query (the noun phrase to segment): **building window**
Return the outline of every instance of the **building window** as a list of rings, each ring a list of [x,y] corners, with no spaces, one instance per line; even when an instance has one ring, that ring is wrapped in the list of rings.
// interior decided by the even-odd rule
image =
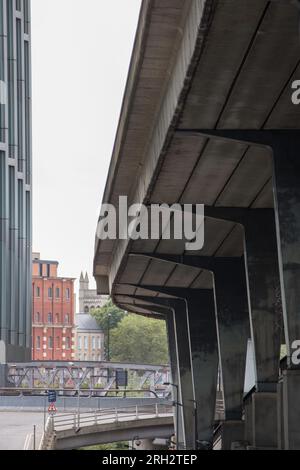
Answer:
[[[94,363],[95,359],[95,354],[93,354],[92,356],[92,360]]]
[[[60,349],[60,338],[58,335],[56,338],[56,348],[59,349]]]
[[[53,289],[52,288],[48,288],[48,298],[52,299],[53,295]]]
[[[48,347],[49,349],[53,349],[53,338],[51,335],[48,339]]]
[[[87,314],[89,314],[89,308],[87,305],[84,309],[84,313]]]
[[[78,350],[81,350],[82,348],[82,339],[79,335],[78,340]]]
[[[96,348],[96,339],[93,335],[92,340],[92,349],[95,350]]]
[[[40,297],[40,287],[37,287],[36,290],[36,295],[39,299]]]
[[[53,317],[52,313],[48,313],[48,324],[52,324],[53,322]]]
[[[40,277],[43,277],[43,265],[41,264],[39,264],[39,273]]]
[[[70,300],[70,290],[68,287],[66,290],[66,299],[69,300]]]
[[[88,337],[85,336],[84,339],[84,349],[87,350],[88,350]]]
[[[101,349],[101,339],[102,338],[98,337],[98,349]]]
[[[37,312],[35,318],[36,323],[39,324],[41,319],[40,318],[40,314],[41,313]]]
[[[39,335],[36,339],[36,349],[40,350],[41,348],[41,338]]]
[[[98,360],[101,361],[102,359],[101,354],[98,355]]]
[[[59,299],[60,297],[60,289],[58,288],[56,288],[56,299]]]
[[[71,349],[71,341],[70,337],[66,337],[66,349],[69,350]]]
[[[71,315],[67,314],[65,316],[65,324],[69,324],[70,322],[70,316]]]
[[[59,322],[59,315],[57,312],[55,319],[56,324],[60,323]]]
[[[47,277],[49,278],[51,273],[50,272],[50,264],[47,264]]]

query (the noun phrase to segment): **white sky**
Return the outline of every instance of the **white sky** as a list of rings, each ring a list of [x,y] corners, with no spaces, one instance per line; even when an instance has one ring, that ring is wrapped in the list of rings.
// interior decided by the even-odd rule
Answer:
[[[78,278],[81,270],[88,272],[93,285],[92,267],[95,233],[122,101],[139,13],[141,0],[32,0],[33,121],[33,250],[41,252],[42,258],[60,261],[60,275]]]

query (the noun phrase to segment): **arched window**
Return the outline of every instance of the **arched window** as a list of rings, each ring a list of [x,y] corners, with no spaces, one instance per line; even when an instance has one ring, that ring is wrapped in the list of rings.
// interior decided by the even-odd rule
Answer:
[[[89,308],[87,305],[84,309],[84,311],[87,315],[89,312]]]
[[[53,322],[53,317],[52,313],[48,313],[48,324],[52,324]]]

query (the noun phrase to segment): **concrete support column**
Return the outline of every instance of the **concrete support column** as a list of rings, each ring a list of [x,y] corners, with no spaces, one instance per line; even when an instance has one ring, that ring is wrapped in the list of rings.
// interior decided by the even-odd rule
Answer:
[[[180,410],[178,405],[176,405],[176,401],[181,402],[181,392],[179,386],[178,364],[177,357],[176,339],[175,332],[174,314],[172,310],[166,316],[167,332],[168,336],[169,352],[171,369],[172,385],[173,390],[172,391],[174,403],[175,403],[174,410],[175,415],[174,420],[174,426],[176,438],[180,444],[184,442],[183,427],[183,421],[182,410]]]
[[[177,355],[180,394],[182,406],[178,405],[178,412],[182,414],[184,441],[184,445],[185,449],[194,449],[194,407],[193,402],[195,398],[194,391],[193,374],[189,326],[188,321],[186,301],[178,300],[175,303],[174,314]],[[180,441],[179,442],[179,448],[181,448]]]
[[[190,332],[195,397],[195,404],[196,402],[194,421],[195,444],[194,448],[205,449],[211,448],[213,443],[213,435],[215,415],[216,397],[218,374],[218,353],[217,332],[215,316],[215,308],[213,290],[199,290],[194,294],[189,296],[187,301]]]
[[[283,374],[283,413],[284,445],[286,450],[300,450],[300,426],[299,422],[300,410],[300,403],[299,399],[300,391],[300,366],[293,358],[293,353],[297,350],[300,339],[300,163],[299,159],[300,143],[299,130],[288,137],[279,137],[273,147],[274,157],[274,184],[276,199],[276,207],[277,225],[279,236],[279,251],[281,255],[281,272],[282,290],[284,294],[284,318],[289,370]]]
[[[214,271],[214,277],[219,348],[220,362],[224,394],[225,414],[225,420],[241,420],[243,411],[243,398],[245,378],[246,361],[248,341],[250,336],[250,329],[245,269],[243,258],[237,258],[225,263],[216,264]]]
[[[247,284],[249,303],[251,331],[251,335],[254,354],[256,386],[256,394],[261,394],[253,399],[251,403],[255,408],[252,412],[246,414],[247,435],[252,446],[275,448],[277,440],[277,421],[276,416],[277,396],[277,386],[279,370],[280,352],[283,324],[279,266],[277,248],[275,214],[273,209],[256,209],[218,208],[206,208],[206,214],[227,220],[234,221],[243,225],[245,232],[245,245]],[[269,427],[268,439],[258,437],[264,435],[265,426]],[[249,419],[256,419],[250,424]],[[259,411],[261,402],[261,411]]]
[[[230,450],[233,442],[238,441],[244,441],[244,422],[242,421],[243,407],[243,398],[246,366],[247,348],[250,335],[250,328],[246,280],[244,260],[242,259],[233,259],[225,264],[216,264],[214,271],[214,277],[218,334],[219,352],[225,410],[225,420],[222,431],[222,450]]]

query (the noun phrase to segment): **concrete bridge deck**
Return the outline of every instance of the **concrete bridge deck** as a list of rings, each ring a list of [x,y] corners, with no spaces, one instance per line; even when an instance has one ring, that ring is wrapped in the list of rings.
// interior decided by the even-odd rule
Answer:
[[[120,441],[131,441],[137,436],[141,439],[150,439],[161,438],[170,439],[174,431],[173,407],[169,405],[150,405],[138,407],[97,411],[93,413],[68,414],[58,415],[48,419],[46,430],[40,445],[40,450],[67,450]]]

